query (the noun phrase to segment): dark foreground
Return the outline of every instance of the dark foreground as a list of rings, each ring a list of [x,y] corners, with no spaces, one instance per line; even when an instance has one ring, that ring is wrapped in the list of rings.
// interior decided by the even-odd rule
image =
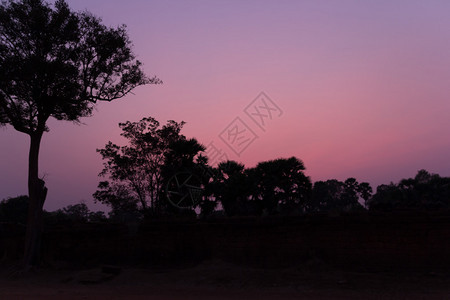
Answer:
[[[83,270],[58,270],[54,267],[43,268],[38,271],[23,275],[13,273],[11,268],[2,266],[0,281],[0,299],[174,299],[349,299],[450,299],[450,273],[428,271],[402,272],[378,272],[344,271],[333,268],[318,260],[312,260],[300,265],[282,268],[264,269],[238,265],[217,260],[210,260],[191,267],[166,269],[112,268],[95,268]]]
[[[219,220],[175,220],[122,225],[106,224],[49,224],[44,232],[42,257],[44,265],[40,270],[24,274],[15,273],[14,265],[21,257],[24,232],[7,224],[0,225],[0,299],[234,299],[450,299],[450,213],[409,213],[403,214],[369,214],[334,216],[323,215],[287,218],[234,218]]]

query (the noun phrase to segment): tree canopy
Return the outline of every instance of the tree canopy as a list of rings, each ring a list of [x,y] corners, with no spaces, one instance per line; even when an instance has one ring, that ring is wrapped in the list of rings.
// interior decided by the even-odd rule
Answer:
[[[372,189],[369,183],[365,182],[360,183],[354,178],[347,178],[344,182],[334,179],[323,181],[318,181],[314,183],[311,200],[308,206],[307,210],[311,212],[327,212],[332,211],[336,212],[345,211],[347,212],[364,209],[360,202],[360,198],[367,203],[372,193]]]
[[[311,186],[310,178],[304,174],[305,168],[302,161],[295,157],[283,158],[261,162],[255,168],[245,168],[244,165],[234,161],[228,161],[220,163],[214,170],[214,175],[211,184],[212,193],[216,200],[221,203],[222,207],[229,216],[240,215],[254,215],[284,213],[288,211],[291,213],[301,213],[309,197]]]
[[[54,8],[40,0],[25,0],[18,2],[9,1],[0,5],[0,124],[11,124],[16,130],[29,134],[38,131],[48,130],[45,123],[50,116],[60,120],[78,121],[80,117],[91,116],[94,105],[97,101],[109,101],[123,97],[136,87],[140,85],[160,82],[157,78],[147,78],[141,69],[141,64],[132,53],[131,44],[124,25],[114,28],[109,28],[101,23],[101,19],[87,12],[80,13],[71,11],[65,1],[55,1]]]
[[[179,171],[185,171],[194,172],[197,161],[204,148],[196,139],[189,139],[180,133],[185,122],[168,121],[163,127],[155,118],[148,117],[136,122],[127,121],[118,125],[124,131],[120,134],[128,140],[128,145],[120,146],[110,142],[102,149],[97,150],[101,155],[104,161],[104,168],[99,175],[109,179],[99,183],[98,189],[93,195],[96,200],[110,206],[114,212],[123,211],[160,212],[168,206],[165,197],[165,187],[169,178]]]
[[[437,174],[431,174],[425,170],[419,170],[414,178],[403,179],[397,184],[391,183],[378,186],[375,194],[368,202],[370,210],[423,210],[450,209],[450,177],[442,177]]]
[[[11,125],[18,131],[30,135],[30,143],[28,182],[29,208],[25,250],[25,263],[27,267],[38,263],[38,251],[42,218],[42,211],[47,192],[44,181],[39,178],[39,151],[43,133],[49,130],[46,123],[51,116],[56,119],[78,122],[81,117],[91,116],[96,102],[101,101],[110,101],[124,97],[136,87],[144,84],[161,83],[156,77],[149,78],[143,73],[141,64],[134,56],[131,44],[124,25],[114,28],[103,25],[101,19],[87,12],[73,12],[64,0],[57,0],[53,6],[41,0],[26,0],[14,1],[10,0],[0,3],[0,125]]]
[[[15,223],[26,224],[27,218],[28,203],[29,199],[28,196],[23,195],[15,197],[4,199],[0,201],[0,222],[8,222]]]

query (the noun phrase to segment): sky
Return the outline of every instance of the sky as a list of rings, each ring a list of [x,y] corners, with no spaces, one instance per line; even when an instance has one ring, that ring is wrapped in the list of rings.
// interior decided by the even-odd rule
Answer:
[[[412,177],[420,169],[450,177],[450,17],[450,1],[413,1],[382,0],[378,1],[323,1],[181,0],[177,1],[117,0],[68,0],[69,6],[76,11],[87,10],[103,19],[104,24],[111,26],[126,24],[135,54],[143,63],[146,74],[158,76],[165,84],[139,87],[123,99],[98,105],[92,117],[82,119],[82,125],[52,120],[48,122],[51,131],[43,135],[40,157],[40,175],[44,177],[49,191],[44,209],[53,210],[83,201],[92,209],[102,209],[101,205],[94,203],[92,196],[101,178],[97,176],[102,168],[102,159],[95,149],[102,148],[109,141],[121,144],[125,142],[120,136],[119,122],[134,121],[151,116],[164,123],[168,120],[185,121],[183,135],[196,138],[206,146],[209,154],[239,161],[251,168],[261,161],[284,157],[296,156],[304,162],[307,174],[314,181],[332,179],[344,180],[349,177],[369,182],[375,190],[377,185]],[[26,194],[29,137],[7,127],[0,130],[0,199]]]

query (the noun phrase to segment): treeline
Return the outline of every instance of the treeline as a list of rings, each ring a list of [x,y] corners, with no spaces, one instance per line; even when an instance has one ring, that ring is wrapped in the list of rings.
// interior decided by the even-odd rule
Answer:
[[[368,207],[372,210],[408,210],[412,209],[419,210],[450,210],[450,177],[442,177],[437,174],[431,174],[425,170],[420,170],[414,178],[404,179],[397,184],[391,183],[387,185],[381,185],[377,187],[376,193],[372,196],[368,202]]]
[[[198,204],[202,216],[248,216],[277,215],[306,215],[312,213],[346,213],[370,211],[379,211],[390,212],[410,210],[427,211],[450,211],[450,178],[420,170],[414,178],[403,179],[397,184],[380,185],[373,196],[371,186],[366,182],[359,183],[352,177],[343,182],[337,180],[317,181],[312,185],[309,180],[303,173],[303,164],[296,158],[289,159],[279,159],[258,164],[255,168],[246,168],[241,164],[231,161],[219,164],[217,168],[212,168],[217,177],[209,182]],[[156,213],[150,214],[151,207],[144,208],[137,206],[115,206],[107,216],[103,211],[90,211],[85,203],[78,203],[50,212],[44,210],[44,218],[47,224],[62,224],[93,222],[122,222],[139,221],[146,217],[157,217]],[[0,222],[26,224],[28,204],[28,196],[17,197],[0,200]],[[179,210],[167,205],[167,209],[158,216],[169,215],[196,215],[192,210]]]
[[[64,223],[68,224],[73,223],[98,222],[105,222],[112,219],[108,218],[103,211],[90,211],[85,203],[77,203],[79,204],[70,205],[58,210],[49,212],[44,210],[43,217],[47,224],[59,224]],[[9,223],[20,224],[24,226],[26,225],[27,219],[29,201],[29,197],[25,195],[22,196],[7,198],[0,201],[0,223]]]
[[[309,177],[304,174],[305,168],[301,160],[292,157],[287,159],[283,158],[262,162],[253,168],[245,168],[242,164],[232,161],[222,162],[215,168],[211,168],[212,178],[207,186],[205,198],[222,207],[228,216],[241,215],[299,215],[307,213],[331,211],[357,211],[365,209],[360,203],[360,199],[368,199],[372,191],[369,183],[359,183],[355,178],[350,178],[343,182],[337,180],[319,181],[313,185]]]
[[[305,167],[302,161],[296,157],[284,158],[261,162],[252,168],[246,168],[243,164],[233,161],[224,161],[214,168],[208,164],[208,158],[204,155],[205,147],[195,139],[189,139],[180,133],[185,122],[168,121],[163,127],[153,118],[145,118],[137,122],[128,122],[119,124],[123,132],[120,134],[128,140],[128,145],[120,146],[110,142],[102,149],[97,150],[104,160],[104,168],[100,174],[108,180],[100,182],[98,190],[94,195],[95,200],[107,205],[112,209],[111,216],[116,217],[125,216],[156,217],[165,215],[190,214],[194,215],[194,209],[204,217],[221,212],[228,216],[295,215],[325,212],[355,212],[367,210],[389,210],[412,209],[424,210],[437,209],[448,209],[450,205],[450,179],[420,169],[416,177],[402,180],[397,184],[382,185],[377,188],[375,194],[368,182],[359,182],[354,177],[341,181],[334,179],[312,183],[310,178],[305,175]],[[192,205],[184,204],[190,199]]]
[[[208,164],[208,158],[204,155],[205,147],[193,138],[189,139],[180,133],[184,124],[169,120],[164,126],[152,118],[145,118],[137,122],[127,122],[119,124],[122,134],[128,141],[128,145],[120,146],[110,142],[103,148],[98,150],[104,161],[104,167],[99,175],[107,179],[100,182],[97,190],[93,195],[95,201],[103,203],[111,209],[107,217],[103,212],[90,212],[84,203],[70,205],[54,212],[45,212],[46,222],[102,222],[108,219],[117,222],[133,222],[137,220],[181,215],[206,217],[222,215],[229,216],[302,215],[314,213],[337,213],[346,212],[416,210],[450,210],[450,178],[420,170],[414,178],[402,179],[398,184],[379,185],[374,193],[369,183],[352,178],[341,181],[335,179],[313,182],[305,173],[305,167],[302,161],[296,157],[275,159],[258,163],[255,167],[249,168],[235,161],[224,161],[213,167]],[[0,201],[0,221],[25,223],[26,218],[27,196],[13,198]]]

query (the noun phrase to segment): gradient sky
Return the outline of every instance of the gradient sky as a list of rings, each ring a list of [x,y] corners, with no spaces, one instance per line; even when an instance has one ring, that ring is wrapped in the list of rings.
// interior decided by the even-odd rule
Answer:
[[[95,150],[104,146],[109,140],[122,144],[118,122],[135,121],[150,115],[163,123],[170,119],[187,122],[183,133],[207,145],[212,142],[232,159],[240,161],[251,167],[260,161],[283,157],[296,156],[305,162],[307,175],[314,181],[335,178],[341,180],[351,177],[370,182],[373,186],[414,176],[419,168],[450,177],[450,8],[450,1],[275,1],[226,0],[220,1],[68,0],[69,5],[76,10],[87,10],[101,17],[106,25],[126,24],[137,56],[141,60],[148,75],[156,75],[164,81],[164,85],[139,87],[133,94],[114,102],[99,104],[93,117],[81,119],[84,125],[53,121],[49,122],[50,132],[44,135],[41,149],[40,169],[49,189],[45,209],[52,210],[83,201],[94,210],[101,206],[93,204],[92,196],[99,181],[97,175],[102,169],[102,159]],[[8,127],[0,129],[0,199],[26,194],[28,137]],[[218,136],[238,116],[258,137],[238,158]],[[284,113],[268,121],[263,132],[243,111],[263,90]]]

